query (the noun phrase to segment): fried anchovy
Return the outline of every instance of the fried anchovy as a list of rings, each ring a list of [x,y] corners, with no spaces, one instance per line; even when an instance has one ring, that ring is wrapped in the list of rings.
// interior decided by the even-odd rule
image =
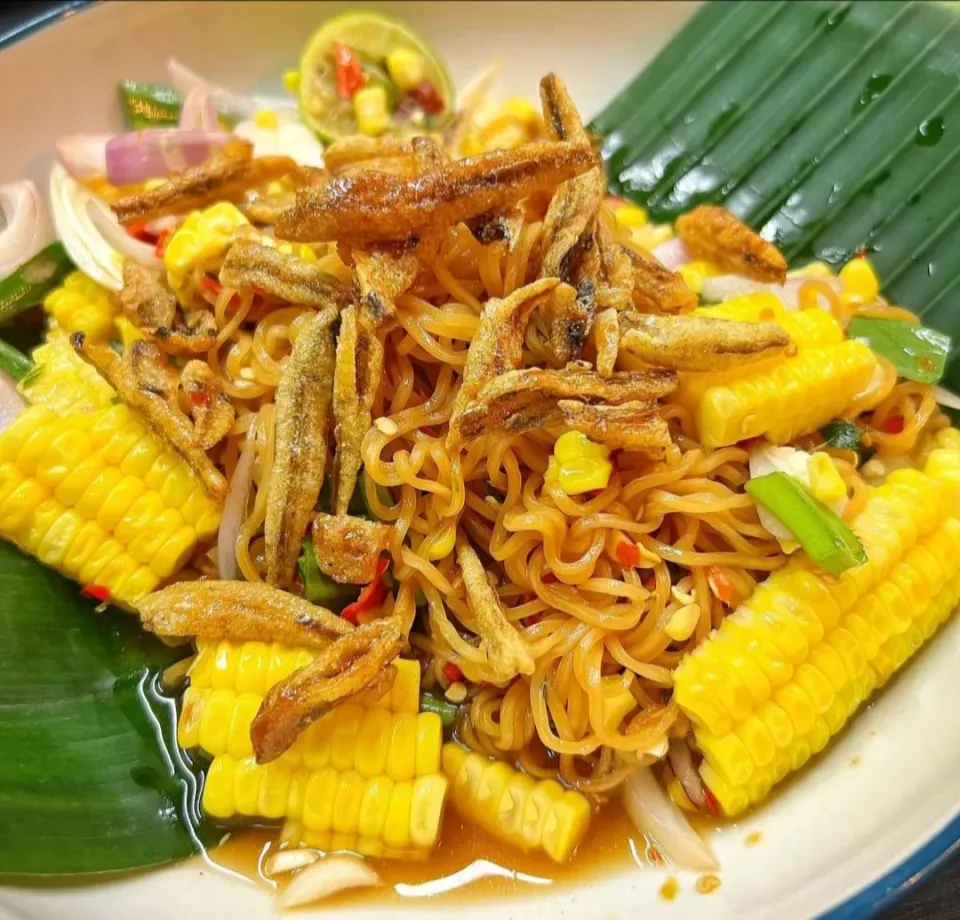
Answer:
[[[657,414],[651,403],[631,402],[615,405],[593,405],[571,400],[562,400],[557,403],[556,410],[546,419],[543,427],[567,427],[583,432],[593,440],[604,443],[611,449],[640,450],[646,451],[663,449],[672,442],[666,422]]]
[[[335,306],[328,306],[315,316],[299,334],[286,364],[276,392],[276,426],[274,466],[269,480],[265,524],[265,557],[268,582],[281,587],[288,587],[293,581],[295,565],[311,514],[318,499],[328,456],[327,435],[335,356],[334,325],[339,313]]]
[[[320,185],[298,191],[296,205],[282,216],[276,227],[277,237],[299,241],[344,240],[356,242],[404,241],[502,207],[540,191],[551,189],[559,183],[598,165],[597,153],[583,143],[534,143],[510,150],[495,150],[472,159],[446,163],[412,177],[368,170],[328,178]]]
[[[620,333],[619,328],[619,315],[617,310],[611,307],[604,310],[596,315],[594,329],[594,337],[596,345],[596,367],[599,374],[604,377],[609,377],[613,374],[618,354]]]
[[[143,352],[149,344],[141,341],[130,347],[131,355],[126,362],[107,345],[89,342],[81,331],[71,336],[71,342],[77,353],[96,368],[129,407],[139,414],[153,431],[186,461],[211,496],[222,503],[227,493],[227,481],[213,464],[198,443],[190,420],[170,403],[164,383],[161,392],[156,392],[160,387],[142,384],[135,374],[131,363],[136,355]]]
[[[691,211],[679,217],[675,224],[676,233],[694,258],[708,261],[728,272],[745,276],[759,281],[785,283],[787,262],[779,250],[724,208],[713,205],[699,205]]]
[[[680,275],[668,269],[655,258],[645,256],[628,247],[620,247],[628,260],[633,272],[632,290],[634,303],[644,312],[657,311],[665,313],[675,313],[692,310],[697,306],[697,295],[689,289]]]
[[[446,442],[447,450],[454,450],[461,442],[460,417],[486,381],[509,370],[518,368],[522,359],[524,333],[532,311],[546,299],[561,283],[555,278],[545,278],[531,283],[515,291],[505,299],[490,298],[485,305],[467,355],[460,388],[454,400]]]
[[[258,763],[267,763],[277,758],[293,744],[300,732],[338,703],[362,693],[379,696],[389,689],[397,673],[391,664],[403,647],[403,637],[398,622],[392,618],[373,622],[356,628],[319,652],[313,661],[270,689],[264,699],[251,725],[250,736]]]
[[[314,306],[324,306],[332,301],[343,305],[349,296],[349,288],[341,281],[315,264],[306,261],[293,254],[284,253],[273,247],[241,239],[232,245],[225,256],[219,277],[224,286],[240,289],[258,288],[265,292],[293,303]]]
[[[771,323],[751,323],[704,317],[643,315],[631,319],[631,327],[622,335],[620,347],[651,366],[670,368],[681,371],[711,371],[722,370],[781,354],[794,354],[797,350],[781,326]]]
[[[203,163],[171,175],[159,186],[121,198],[112,205],[112,209],[121,223],[154,219],[205,207],[218,201],[240,201],[249,189],[297,172],[298,168],[294,160],[284,156],[253,158],[253,146],[250,142],[236,138],[217,150]]]
[[[336,639],[351,632],[351,625],[325,608],[313,605],[301,598],[263,583],[212,580],[179,582],[145,596],[136,606],[145,629],[165,637],[191,637],[220,640],[278,642],[294,647],[326,648]]]
[[[124,313],[137,327],[151,332],[158,327],[169,327],[173,325],[177,307],[176,298],[163,282],[161,273],[143,266],[128,257],[123,260],[123,286],[119,295],[119,300]]]
[[[229,397],[224,391],[217,376],[206,362],[192,359],[184,366],[179,381],[186,395],[194,425],[195,437],[201,449],[208,450],[221,441],[229,432],[233,425],[236,415]]]
[[[486,654],[489,667],[493,672],[497,683],[508,681],[520,674],[532,674],[535,666],[533,655],[526,641],[514,626],[507,620],[497,595],[490,584],[483,566],[475,550],[465,538],[461,537],[457,541],[456,552],[463,579],[467,602],[474,619],[475,631],[481,640],[480,647]]]
[[[314,515],[312,531],[313,543],[318,568],[339,583],[356,584],[367,584],[375,578],[379,557],[387,549],[393,529],[388,525],[345,514],[332,515],[321,513]]]

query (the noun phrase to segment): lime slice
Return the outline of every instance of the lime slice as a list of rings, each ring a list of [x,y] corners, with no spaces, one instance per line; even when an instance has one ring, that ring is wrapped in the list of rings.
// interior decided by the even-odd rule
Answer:
[[[388,53],[400,49],[410,50],[420,55],[425,63],[425,80],[433,85],[443,101],[443,111],[435,123],[435,127],[441,127],[452,117],[454,102],[453,83],[444,63],[436,52],[402,22],[384,14],[361,9],[344,13],[327,21],[309,38],[301,58],[299,87],[301,116],[325,143],[357,132],[352,103],[337,94],[335,69],[331,49],[335,42],[341,43],[357,54],[365,65],[386,72],[385,59]],[[407,119],[396,119],[393,133],[424,133],[424,125],[418,125]]]

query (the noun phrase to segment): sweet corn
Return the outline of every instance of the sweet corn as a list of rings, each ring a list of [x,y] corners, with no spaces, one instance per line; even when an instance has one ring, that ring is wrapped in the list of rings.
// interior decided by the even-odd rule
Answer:
[[[821,750],[876,688],[882,685],[941,624],[960,600],[960,521],[957,517],[960,482],[960,452],[940,449],[932,453],[923,473],[908,468],[892,472],[885,484],[874,489],[853,527],[866,551],[868,562],[833,579],[822,575],[800,555],[776,572],[676,669],[675,700],[692,723],[697,744],[704,756],[700,775],[727,815],[733,816],[763,799],[774,785]]]
[[[527,98],[523,97],[511,97],[503,102],[500,109],[502,114],[513,118],[529,126],[536,127],[542,125],[542,115],[540,109]]]
[[[223,256],[239,228],[250,223],[236,206],[227,202],[220,202],[200,211],[191,212],[168,240],[164,253],[164,262],[170,283],[175,292],[180,292],[186,277],[194,267],[212,265]]]
[[[373,85],[358,90],[353,97],[354,112],[359,132],[369,136],[378,136],[386,131],[390,123],[390,114],[385,87],[378,85]]]
[[[841,298],[845,303],[854,304],[870,303],[878,298],[880,289],[879,281],[875,272],[869,261],[862,257],[857,257],[845,264],[839,272],[839,278],[841,282]]]
[[[609,447],[592,441],[583,432],[571,431],[560,436],[555,443],[553,453],[549,459],[545,479],[547,483],[556,483],[562,491],[569,495],[579,494],[606,487],[612,472]]]
[[[614,215],[618,226],[628,231],[640,228],[645,226],[649,223],[649,219],[646,210],[641,207],[630,204],[625,204],[614,209]]]
[[[797,311],[787,311],[774,295],[762,292],[734,298],[719,305],[697,308],[692,315],[744,322],[772,322],[782,326],[798,349],[823,347],[841,343],[844,338],[843,329],[834,317],[826,311],[815,307]],[[715,375],[697,375],[707,377]]]
[[[116,330],[119,334],[124,350],[128,348],[135,342],[139,340],[145,340],[146,337],[143,332],[128,319],[122,316],[118,316],[114,321]]]
[[[114,320],[119,312],[118,306],[110,291],[95,282],[79,270],[68,275],[61,286],[49,293],[43,302],[44,309],[54,320],[59,328],[67,334],[83,331],[92,341],[103,342],[108,341],[114,333]]]
[[[693,261],[678,267],[677,271],[684,280],[688,288],[698,295],[703,291],[704,279],[722,274],[720,269],[706,261]]]
[[[436,537],[429,545],[427,549],[427,558],[433,561],[438,561],[445,558],[453,551],[456,533],[456,522],[452,521],[444,527]]]
[[[20,390],[30,403],[42,406],[58,414],[89,412],[109,406],[116,397],[116,393],[94,368],[77,355],[65,334],[56,331],[50,335],[47,342],[33,350],[34,370],[20,383]]]
[[[397,48],[387,54],[385,63],[387,71],[391,79],[403,93],[414,90],[424,82],[426,75],[426,63],[422,55],[408,48]]]
[[[300,86],[300,71],[295,69],[291,69],[284,72],[282,78],[284,85],[288,92],[294,95],[298,95]]]
[[[260,109],[255,112],[253,116],[253,121],[256,127],[267,130],[276,130],[279,126],[279,122],[277,114],[273,110],[265,109]]]
[[[55,340],[39,349],[41,369],[24,389],[29,399],[38,403],[23,411],[0,437],[0,535],[72,579],[106,588],[114,600],[129,606],[179,570],[192,555],[199,540],[215,536],[221,512],[179,457],[171,453],[124,404],[113,404],[114,391],[100,379],[88,387],[73,361],[82,363],[76,354],[63,352],[66,340]]]
[[[565,789],[553,780],[536,781],[503,762],[489,760],[480,754],[469,752],[455,743],[446,743],[443,748],[443,769],[450,782],[452,801],[461,816],[480,826],[495,836],[525,851],[541,850],[558,863],[569,859],[587,831],[591,815],[590,805],[581,793]]]

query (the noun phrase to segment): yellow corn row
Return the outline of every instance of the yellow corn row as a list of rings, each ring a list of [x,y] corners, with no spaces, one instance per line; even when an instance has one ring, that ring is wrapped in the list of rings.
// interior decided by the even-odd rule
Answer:
[[[116,404],[92,411],[61,416],[42,406],[32,406],[21,413],[11,427],[0,436],[0,535],[80,583],[105,587],[116,601],[130,606],[189,561],[199,540],[213,538],[219,524],[220,510],[180,458],[168,451],[126,405]]]
[[[857,709],[938,628],[960,600],[960,524],[957,498],[960,481],[960,451],[934,450],[923,473],[910,469],[898,470],[873,492],[853,526],[865,549],[868,561],[832,580],[818,572],[805,557],[797,556],[775,573],[697,649],[682,662],[675,674],[675,699],[694,726],[695,739],[704,757],[699,772],[727,815],[733,816],[765,798],[772,786],[824,748]]]
[[[746,322],[770,321],[783,326],[799,349],[793,357],[778,357],[720,372],[681,375],[681,382],[673,398],[694,414],[700,439],[706,447],[720,447],[758,436],[780,445],[815,430],[844,411],[854,397],[869,384],[878,363],[868,347],[859,342],[845,341],[840,324],[826,311],[816,308],[788,312],[774,295],[760,293],[732,299],[718,306],[699,308],[694,315]]]
[[[557,862],[568,860],[585,834],[591,817],[591,808],[586,798],[580,793],[565,789],[554,780],[536,781],[503,762],[490,760],[479,754],[468,751],[455,743],[446,743],[443,748],[443,768],[451,784],[451,797],[460,815],[483,828],[493,835],[526,851],[540,849]]]
[[[237,759],[223,753],[212,761],[204,784],[203,807],[207,813],[222,820],[238,815],[270,819],[288,818],[298,837],[308,832],[314,845],[324,849],[349,849],[370,856],[425,855],[437,845],[448,783],[446,777],[438,772],[439,762],[433,772],[397,781],[385,774],[367,777],[354,770],[340,772],[331,767],[316,770],[293,766],[284,758],[259,766],[252,757]],[[441,724],[436,720],[438,750]]]
[[[20,383],[20,389],[27,400],[34,405],[39,405],[59,414],[87,412],[107,407],[116,399],[116,393],[94,368],[77,355],[65,334],[54,332],[49,335],[47,341],[32,352],[35,369]]]
[[[110,291],[98,284],[80,271],[75,271],[66,277],[62,285],[51,292],[44,301],[44,309],[54,320],[59,328],[68,335],[82,331],[91,341],[106,342],[115,335],[115,319],[119,313],[119,307]]]

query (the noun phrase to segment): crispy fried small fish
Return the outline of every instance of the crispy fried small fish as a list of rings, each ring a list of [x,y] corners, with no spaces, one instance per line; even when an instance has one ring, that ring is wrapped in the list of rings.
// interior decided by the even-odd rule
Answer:
[[[236,417],[235,411],[217,376],[206,362],[192,359],[184,366],[179,380],[187,397],[190,413],[194,423],[195,438],[202,449],[208,450],[221,441],[230,432]]]
[[[481,640],[480,647],[485,654],[496,683],[506,682],[520,674],[532,674],[535,666],[533,654],[525,639],[505,616],[498,597],[488,581],[486,572],[476,552],[468,541],[462,536],[457,539],[456,552],[457,560],[460,566],[466,593],[467,602],[475,622],[475,629]]]
[[[561,371],[537,368],[509,371],[495,378],[482,387],[476,400],[469,405],[462,417],[461,430],[463,437],[468,440],[495,431],[524,431],[556,425],[559,402],[571,399],[588,404],[599,403],[606,405],[631,404],[636,415],[642,403],[648,413],[657,409],[656,399],[671,392],[677,386],[677,374],[671,371],[659,370],[618,373],[606,379],[586,365],[571,365]]]
[[[112,209],[122,224],[153,219],[205,207],[218,201],[241,201],[249,189],[297,172],[299,168],[293,159],[283,156],[253,158],[253,146],[250,142],[236,138],[214,152],[204,163],[170,175],[162,185],[124,197],[113,203]]]
[[[361,446],[363,438],[372,423],[372,407],[384,368],[384,349],[380,334],[381,326],[395,314],[395,300],[414,283],[419,269],[419,260],[411,249],[377,249],[372,251],[354,250],[353,256],[360,294],[359,307],[349,306],[343,312],[337,346],[333,394],[333,409],[337,449],[335,461],[335,495],[334,510],[337,515],[346,515],[362,463]]]
[[[298,241],[343,240],[355,243],[401,241],[443,228],[515,202],[535,192],[553,188],[558,183],[599,165],[595,150],[583,143],[534,143],[510,150],[495,150],[473,159],[450,162],[411,178],[366,169],[349,175],[330,177],[320,185],[298,191],[296,206],[280,218],[276,228],[277,237]]]
[[[783,284],[786,278],[787,263],[780,251],[732,214],[720,206],[702,204],[678,218],[675,224],[676,233],[694,258],[709,261],[725,271],[761,281]]]
[[[266,763],[276,759],[294,743],[299,733],[336,704],[366,691],[380,695],[391,687],[397,670],[391,664],[403,647],[403,636],[397,620],[390,618],[359,626],[321,651],[312,662],[269,689],[251,725],[250,735],[257,762]]]
[[[389,544],[393,529],[388,525],[345,514],[331,515],[320,513],[314,516],[312,532],[314,549],[318,566],[326,574],[339,583],[366,585],[375,578],[378,560]]]
[[[293,582],[295,565],[310,518],[319,496],[328,456],[327,434],[335,358],[334,325],[339,313],[335,306],[328,306],[312,318],[299,334],[284,369],[275,396],[276,412],[275,458],[268,486],[265,525],[265,557],[268,583],[286,588]]]
[[[550,139],[558,141],[579,140],[589,141],[580,115],[564,83],[553,72],[541,79],[539,87],[540,97],[546,131]]]
[[[297,596],[263,583],[209,580],[179,582],[143,597],[136,606],[145,629],[165,637],[191,637],[220,640],[278,642],[294,647],[326,648],[336,639],[353,631],[351,625],[325,608],[316,606]]]
[[[545,303],[544,308],[549,343],[556,363],[561,366],[579,357],[588,339],[593,326],[595,297],[595,284],[587,278],[582,278],[575,289],[565,284],[557,287],[554,292],[554,296]]]
[[[626,256],[632,268],[633,276],[633,300],[638,309],[644,312],[658,311],[664,313],[674,313],[692,310],[697,306],[697,295],[689,289],[679,273],[672,272],[655,258],[642,255],[631,248],[622,247],[622,251]]]
[[[490,298],[485,305],[467,355],[459,391],[454,400],[446,442],[447,450],[456,450],[462,439],[459,429],[460,417],[486,381],[509,370],[518,368],[522,359],[524,334],[532,311],[543,303],[560,283],[557,278],[542,278],[516,290],[505,299]]]
[[[704,317],[643,315],[636,317],[636,322],[621,336],[620,347],[635,357],[654,367],[670,368],[681,371],[718,371],[782,354],[791,355],[796,353],[796,347],[782,327],[773,323],[751,323]]]
[[[634,269],[630,260],[623,247],[617,242],[611,229],[600,216],[597,221],[596,246],[599,259],[599,270],[600,282],[597,287],[596,300],[597,308],[613,307],[619,310],[625,309],[630,305],[635,281]]]
[[[175,369],[166,363],[165,358],[155,344],[142,340],[134,341],[121,355],[121,366],[132,383],[140,390],[162,398],[172,403],[177,385],[177,375]]]
[[[658,451],[670,445],[671,439],[667,424],[656,412],[649,402],[629,402],[618,405],[590,404],[572,400],[561,400],[544,427],[568,427],[582,432],[593,440],[603,443],[611,449]]]
[[[483,245],[489,245],[499,242],[506,242],[509,248],[513,249],[519,239],[521,230],[525,222],[524,214],[520,207],[513,205],[497,210],[483,213],[467,221],[466,225],[476,240]]]
[[[152,336],[162,350],[166,353],[178,356],[187,356],[207,353],[216,346],[217,330],[216,321],[213,314],[209,308],[180,308],[172,328],[161,326],[152,331]]]
[[[324,165],[331,174],[339,174],[349,170],[370,169],[401,174],[411,174],[419,168],[430,167],[449,161],[449,154],[433,137],[421,136],[411,139],[402,139],[394,136],[370,137],[358,134],[339,139],[330,144],[324,151]]]
[[[349,295],[349,289],[342,281],[320,268],[317,264],[308,262],[295,255],[281,252],[276,248],[247,240],[238,240],[228,250],[223,262],[219,277],[222,285],[238,289],[258,288],[267,293],[296,304],[323,306],[333,301],[341,305],[345,304]]]
[[[125,316],[139,328],[152,331],[159,327],[172,327],[176,315],[177,301],[174,295],[164,283],[161,273],[145,267],[130,258],[125,258],[123,262],[123,286],[118,297]]]
[[[170,403],[165,385],[159,386],[160,378],[145,387],[138,382],[130,363],[124,361],[108,346],[87,341],[83,333],[79,332],[71,335],[71,342],[76,352],[95,368],[113,387],[128,406],[140,415],[152,430],[186,461],[211,496],[222,503],[228,490],[226,480],[216,468],[196,441],[192,425],[188,418]],[[133,344],[129,350],[131,355],[142,354],[149,343],[141,341]]]
[[[600,312],[596,315],[594,327],[594,336],[596,351],[596,367],[599,374],[604,377],[609,377],[613,374],[618,354],[620,333],[619,326],[619,314],[617,309],[610,307]]]

